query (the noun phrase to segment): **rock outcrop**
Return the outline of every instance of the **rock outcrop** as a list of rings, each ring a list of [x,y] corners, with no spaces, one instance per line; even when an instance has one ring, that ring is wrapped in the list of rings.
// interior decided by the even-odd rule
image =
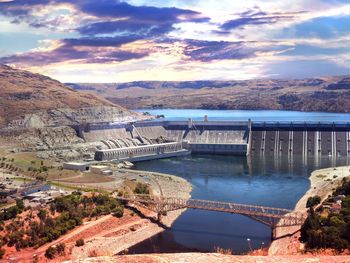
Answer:
[[[77,124],[81,123],[108,122],[122,122],[134,120],[141,116],[136,113],[131,112],[96,95],[88,93],[82,93],[68,87],[61,83],[46,76],[12,68],[4,65],[0,65],[0,127],[19,128],[40,128],[48,126],[56,126]]]

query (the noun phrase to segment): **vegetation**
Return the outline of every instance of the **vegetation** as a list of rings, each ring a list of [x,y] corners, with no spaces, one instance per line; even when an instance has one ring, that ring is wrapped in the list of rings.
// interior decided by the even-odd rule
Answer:
[[[0,259],[2,259],[5,253],[5,250],[2,248],[0,248]]]
[[[23,202],[18,200],[15,206],[9,208],[4,212],[0,214],[1,220],[6,231],[6,235],[2,240],[2,244],[6,244],[11,247],[13,246],[18,250],[28,247],[38,247],[44,244],[55,240],[66,233],[73,228],[82,224],[84,218],[90,218],[112,213],[118,216],[123,216],[123,206],[114,198],[106,194],[97,194],[93,193],[88,196],[82,194],[78,192],[75,192],[70,195],[63,197],[57,197],[48,209],[30,210],[23,217],[17,217],[24,209]],[[65,248],[64,244],[59,244],[55,247],[51,247],[46,251],[45,256],[50,259],[57,254],[61,255],[64,254]],[[10,219],[12,220],[4,225],[4,221]],[[36,216],[39,220],[33,220]]]
[[[56,246],[56,250],[58,254],[62,256],[63,255],[65,254],[65,245],[64,243],[60,243]]]
[[[0,222],[6,221],[7,220],[16,218],[16,216],[24,211],[24,206],[23,201],[18,199],[17,201],[16,199],[16,205],[8,208],[5,208],[3,212],[0,213]]]
[[[57,252],[56,248],[52,246],[50,246],[45,252],[45,257],[49,259],[54,259],[55,256]]]
[[[331,248],[340,252],[345,249],[350,249],[350,181],[343,180],[341,186],[337,188],[333,194],[335,196],[343,195],[346,196],[342,198],[341,207],[339,211],[321,206],[316,212],[313,208],[313,204],[319,199],[310,201],[308,216],[301,229],[301,241],[307,242],[307,248],[310,249]],[[335,197],[330,197],[326,201],[330,203],[334,203]]]
[[[311,197],[308,198],[306,205],[307,208],[313,207],[319,204],[320,204],[321,200],[320,196],[316,196],[318,195]]]
[[[147,184],[141,183],[140,182],[138,183],[137,184],[134,190],[132,191],[136,194],[148,194],[150,193],[149,188]]]
[[[79,247],[84,245],[84,240],[83,239],[79,239],[77,240],[76,241],[76,246]]]

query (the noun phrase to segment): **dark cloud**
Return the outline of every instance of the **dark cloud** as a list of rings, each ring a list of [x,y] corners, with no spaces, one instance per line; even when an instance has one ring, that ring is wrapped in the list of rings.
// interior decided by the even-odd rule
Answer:
[[[225,41],[209,41],[189,39],[181,40],[184,47],[183,51],[183,55],[187,56],[187,60],[191,61],[209,62],[219,60],[239,60],[251,58],[259,56],[259,53],[264,52],[282,52],[288,50],[292,46],[285,45],[278,42],[271,41],[267,43],[263,44],[259,42],[253,41],[239,41],[235,42]],[[170,46],[175,42],[180,42],[176,39],[167,39],[159,42],[159,43],[166,44]],[[167,50],[163,50],[163,52],[167,52]]]
[[[133,6],[127,3],[118,1],[104,1],[88,2],[80,5],[80,10],[89,14],[101,17],[116,19],[119,19],[111,22],[111,20],[93,23],[78,28],[79,32],[84,35],[114,34],[125,35],[129,34],[138,35],[140,39],[157,37],[162,36],[174,30],[173,24],[184,22],[204,22],[209,21],[209,18],[203,17],[200,13],[190,10],[175,8],[162,8],[146,6]]]
[[[114,0],[101,0],[97,1],[93,0],[20,0],[11,2],[0,2],[0,14],[14,17],[13,23],[18,23],[23,20],[33,27],[44,27],[48,21],[51,27],[60,21],[55,20],[47,21],[38,20],[33,12],[33,8],[62,3],[68,3],[72,4],[81,12],[98,17],[99,22],[95,22],[82,26],[77,25],[77,29],[80,33],[88,35],[94,35],[110,33],[118,33],[128,31],[133,34],[139,34],[152,36],[166,33],[174,29],[173,24],[181,22],[202,22],[209,21],[209,18],[203,16],[201,13],[190,10],[177,8],[173,7],[169,8],[163,8],[148,6],[134,6],[122,1]],[[99,21],[105,18],[105,21]]]
[[[58,28],[61,22],[60,17],[55,18],[37,17],[33,12],[36,7],[40,7],[62,3],[70,3],[79,11],[86,14],[98,17],[97,19],[89,18],[89,21],[85,20],[83,14],[81,20],[83,25],[76,25],[75,30],[81,34],[82,38],[66,39],[61,40],[62,46],[54,51],[51,52],[53,56],[59,56],[59,58],[51,58],[49,54],[37,52],[28,53],[28,56],[37,55],[39,63],[62,61],[60,58],[70,59],[70,51],[72,59],[86,59],[87,62],[94,61],[101,61],[101,58],[97,56],[91,51],[87,54],[76,51],[76,47],[94,47],[97,49],[103,47],[116,47],[142,39],[149,39],[163,37],[168,33],[175,30],[174,24],[182,22],[202,22],[209,21],[209,18],[204,17],[201,13],[190,10],[177,8],[173,7],[169,8],[163,8],[148,6],[134,6],[122,1],[113,0],[19,0],[14,2],[0,3],[0,14],[13,17],[13,23],[19,23],[24,21],[34,28],[46,27],[51,29]],[[102,60],[111,61],[117,61],[142,57],[148,54],[140,53],[132,53],[118,52],[109,54],[110,58],[108,60],[104,58]],[[30,57],[26,57],[26,55],[21,55],[5,58],[4,61],[25,60],[29,61]],[[90,55],[91,59],[86,58]]]
[[[118,18],[129,17],[133,20],[138,19],[141,21],[146,21],[156,23],[163,21],[168,22],[172,21],[175,22],[179,21],[179,17],[183,17],[184,20],[188,20],[200,22],[208,19],[200,17],[200,13],[191,10],[175,8],[176,7],[167,8],[163,8],[148,6],[134,6],[129,4],[125,2],[113,0],[100,0],[98,1],[72,1],[72,3],[76,4],[82,12],[101,17],[112,18]]]
[[[248,58],[256,56],[253,49],[249,48],[245,42],[238,42],[216,41],[211,41],[189,40],[185,40],[186,46],[184,52],[184,54],[192,60],[207,62],[215,60],[219,60],[228,59],[236,60]]]
[[[299,14],[305,12],[294,12],[290,13],[286,12],[279,12],[267,13],[260,10],[258,8],[254,9],[251,9],[236,15],[240,18],[229,20],[227,21],[220,26],[221,31],[215,32],[223,34],[228,33],[233,29],[242,28],[248,25],[274,24],[283,21],[288,21],[293,19]]]
[[[139,36],[127,35],[126,36],[108,37],[85,37],[73,39],[66,39],[62,40],[62,42],[69,46],[77,46],[96,47],[117,47],[122,45],[125,44],[133,42],[139,39]]]
[[[32,11],[33,7],[43,6],[51,3],[54,1],[48,0],[14,0],[16,1],[6,2],[0,2],[0,14],[17,17],[18,20],[21,20],[22,16],[27,15]]]
[[[56,63],[75,60],[79,60],[83,63],[107,63],[124,61],[134,59],[138,59],[149,55],[149,53],[144,51],[140,52],[132,52],[120,50],[117,47],[128,42],[132,42],[133,40],[129,38],[124,39],[122,38],[86,38],[82,39],[66,39],[61,41],[61,45],[57,48],[50,51],[41,51],[29,52],[0,58],[0,64],[13,64],[20,65],[25,67],[30,66],[41,66]],[[104,49],[104,47],[109,47],[108,49]],[[112,50],[111,47],[115,47]]]

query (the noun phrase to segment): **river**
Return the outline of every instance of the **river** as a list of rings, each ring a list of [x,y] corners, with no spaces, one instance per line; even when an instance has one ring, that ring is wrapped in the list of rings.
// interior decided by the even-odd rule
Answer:
[[[193,185],[192,198],[251,204],[293,209],[295,205],[309,188],[309,182],[308,177],[313,170],[334,165],[342,165],[350,163],[347,158],[340,158],[333,160],[328,157],[316,160],[312,157],[306,160],[296,156],[292,158],[285,157],[280,159],[269,156],[262,157],[258,156],[249,157],[241,156],[194,155],[185,157],[150,161],[137,163],[134,169],[173,174],[188,180]],[[216,212],[187,209],[175,222],[172,228],[156,236],[137,245],[129,250],[130,253],[172,252],[189,251],[212,251],[217,247],[230,249],[236,254],[246,253],[250,250],[269,245],[271,233],[268,227],[245,216]],[[188,110],[165,110],[155,114],[164,114],[168,119],[199,118],[199,112],[204,113],[214,120],[226,120],[232,111],[208,111],[196,110],[192,112]],[[315,113],[315,118],[312,118],[312,113],[299,113],[298,121],[312,120],[319,121],[331,121],[331,116],[336,120],[344,120],[344,115],[350,120],[350,114],[328,114]],[[241,120],[248,117],[257,120],[270,120],[268,114],[254,111],[254,115],[250,115],[251,111],[241,111]],[[292,121],[297,119],[289,119],[293,115],[298,115],[297,112],[285,112],[289,117],[283,118],[282,112],[270,111],[270,117],[277,116],[282,120]]]

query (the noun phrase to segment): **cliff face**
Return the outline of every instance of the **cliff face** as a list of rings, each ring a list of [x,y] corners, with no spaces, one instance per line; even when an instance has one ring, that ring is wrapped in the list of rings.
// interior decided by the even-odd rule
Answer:
[[[95,92],[111,101],[130,109],[141,108],[188,108],[211,109],[246,109],[257,110],[261,109],[272,110],[326,111],[327,112],[350,112],[350,79],[347,75],[337,77],[327,77],[291,80],[277,79],[263,79],[240,81],[196,81],[174,82],[151,81],[145,82],[140,81],[127,83],[113,84],[69,84],[72,88],[82,91]]]
[[[6,66],[0,65],[0,127],[39,128],[46,126],[57,125],[66,125],[90,122],[110,122],[129,121],[140,117],[138,115],[93,94],[79,92],[67,87],[61,83],[48,77],[38,74],[34,74],[30,72],[16,69]]]

